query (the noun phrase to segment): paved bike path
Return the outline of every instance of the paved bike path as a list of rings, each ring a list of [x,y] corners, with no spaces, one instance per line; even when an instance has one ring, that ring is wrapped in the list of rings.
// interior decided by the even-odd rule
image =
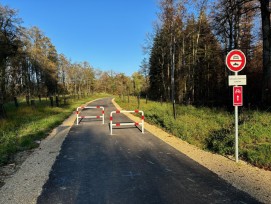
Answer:
[[[113,127],[113,135],[110,135],[109,128],[109,115],[111,111],[116,110],[112,103],[110,98],[105,98],[89,104],[94,106],[99,105],[105,107],[105,124],[103,125],[101,120],[93,119],[85,119],[81,121],[79,125],[74,124],[62,145],[61,151],[54,164],[50,173],[49,179],[43,187],[43,190],[37,201],[38,204],[49,203],[96,203],[119,203],[124,204],[163,203],[167,204],[180,203],[256,203],[259,202],[247,194],[235,188],[204,167],[200,165],[151,134],[146,131],[143,135],[138,128],[125,126],[117,127]],[[128,122],[131,120],[122,114],[116,114],[113,119],[117,122]],[[81,114],[91,114],[96,115],[95,110],[84,110]]]

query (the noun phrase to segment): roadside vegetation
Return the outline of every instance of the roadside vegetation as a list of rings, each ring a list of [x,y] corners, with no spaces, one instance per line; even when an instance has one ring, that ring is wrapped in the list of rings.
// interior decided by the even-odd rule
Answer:
[[[145,120],[160,127],[166,131],[200,148],[227,156],[234,156],[234,114],[220,109],[212,108],[177,105],[176,109],[177,113],[177,118],[174,120],[171,103],[163,103],[151,101],[146,102],[145,100],[141,99],[139,109],[144,111],[145,115]],[[239,148],[240,158],[256,166],[271,170],[271,126],[271,113],[252,110],[245,110],[241,108],[239,119]],[[134,97],[129,97],[129,103],[127,98],[124,99],[116,98],[116,102],[123,108],[127,110],[131,110],[138,109],[138,100]]]
[[[107,94],[96,94],[89,97],[85,97],[80,99],[69,98],[65,106],[63,100],[59,107],[51,107],[49,99],[42,98],[41,102],[36,101],[34,106],[28,106],[24,99],[19,100],[19,106],[17,109],[13,103],[6,103],[5,106],[8,115],[6,119],[0,119],[0,166],[12,160],[14,153],[21,151],[26,150],[37,147],[39,145],[39,141],[47,136],[53,128],[59,125],[69,116],[75,111],[77,107],[91,100],[98,98],[105,97]]]

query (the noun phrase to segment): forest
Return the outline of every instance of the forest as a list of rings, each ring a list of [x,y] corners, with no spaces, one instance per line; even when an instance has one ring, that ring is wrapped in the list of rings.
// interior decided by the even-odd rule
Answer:
[[[231,0],[207,1],[208,0],[195,1],[192,13],[186,2],[182,1],[164,0],[160,2],[161,8],[161,12],[159,15],[160,22],[157,26],[154,34],[153,43],[150,49],[149,70],[149,90],[153,99],[163,98],[163,100],[175,102],[182,104],[189,104],[203,106],[232,106],[232,88],[228,86],[228,76],[235,74],[229,71],[225,64],[225,59],[228,52],[234,49],[238,49],[245,53],[247,62],[245,69],[238,74],[247,75],[247,84],[244,88],[244,98],[245,106],[252,107],[261,107],[270,106],[271,75],[270,56],[270,12],[269,1]]]
[[[143,49],[149,56],[143,59],[138,71],[130,77],[122,73],[117,73],[113,71],[102,71],[91,66],[91,62],[78,62],[74,63],[63,54],[59,54],[49,38],[37,27],[26,28],[22,26],[23,21],[16,10],[0,4],[0,118],[5,117],[4,103],[12,101],[16,103],[17,97],[36,98],[63,95],[83,96],[93,94],[93,92],[105,92],[122,96],[127,95],[134,95],[181,104],[204,106],[219,106],[223,107],[232,106],[232,88],[228,86],[228,76],[232,74],[225,65],[225,58],[228,52],[233,49],[240,49],[246,54],[247,62],[245,69],[239,73],[247,76],[247,84],[244,88],[244,105],[248,107],[269,107],[271,103],[271,53],[270,8],[268,0],[220,0],[216,1],[208,0],[187,1],[161,0],[159,3],[160,9],[157,20],[154,24],[153,34],[149,34]]]

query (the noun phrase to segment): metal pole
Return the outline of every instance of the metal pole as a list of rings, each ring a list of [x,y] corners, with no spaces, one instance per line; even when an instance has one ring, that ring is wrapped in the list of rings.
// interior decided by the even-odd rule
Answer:
[[[238,151],[238,106],[235,106],[235,160],[238,164],[238,154],[239,156]],[[235,72],[235,76],[239,75],[238,74],[238,72]]]
[[[110,113],[110,135],[112,135],[112,121],[113,119],[112,114],[114,111]]]
[[[78,107],[77,109],[77,113],[76,111],[77,117],[77,126],[78,124],[78,116],[79,112],[78,111]]]
[[[174,118],[176,121],[176,113],[175,100],[173,100],[173,112]]]
[[[145,120],[144,116],[144,112],[142,110],[142,132],[144,135],[144,120]]]
[[[105,116],[104,107],[102,107],[102,111],[103,123],[104,125],[104,118]]]
[[[235,159],[237,163],[238,161],[238,106],[235,106]]]
[[[112,119],[110,122],[110,135],[112,135]]]

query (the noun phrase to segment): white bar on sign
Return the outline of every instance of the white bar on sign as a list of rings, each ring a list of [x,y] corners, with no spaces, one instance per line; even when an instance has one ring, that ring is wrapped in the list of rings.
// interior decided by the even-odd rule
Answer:
[[[228,79],[229,85],[230,86],[235,86],[246,85],[247,83],[247,79],[246,75],[229,75]]]

